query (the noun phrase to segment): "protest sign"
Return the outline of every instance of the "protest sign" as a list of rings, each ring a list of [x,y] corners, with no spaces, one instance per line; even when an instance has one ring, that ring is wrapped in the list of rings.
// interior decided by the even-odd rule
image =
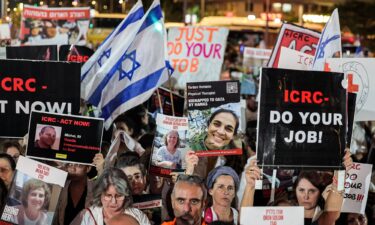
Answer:
[[[1,216],[1,220],[20,225],[26,225],[31,224],[27,221],[35,221],[35,218],[29,218],[26,212],[29,207],[37,207],[33,210],[39,210],[39,215],[37,218],[36,224],[50,225],[52,223],[61,190],[64,187],[67,176],[67,172],[33,160],[22,156],[19,157],[13,181],[10,187],[9,192],[3,212]],[[31,197],[34,195],[38,195],[38,197]]]
[[[11,35],[10,26],[12,25],[8,24],[4,23],[5,24],[0,24],[0,40],[9,40],[11,39]]]
[[[57,46],[55,45],[45,45],[43,46],[7,46],[6,49],[6,58],[9,59],[22,59],[37,60],[54,61],[58,61]]]
[[[103,129],[103,119],[97,118],[78,116],[59,114],[47,113],[32,111],[30,116],[29,133],[26,155],[33,158],[66,162],[71,162],[91,165],[95,154],[100,153],[100,151]]]
[[[133,207],[139,209],[144,213],[145,213],[152,224],[161,224],[162,208],[162,199],[161,195],[147,194],[143,194],[145,195],[133,195]]]
[[[171,93],[170,90],[162,88],[158,88],[158,91],[155,91],[154,93],[147,102],[147,108],[150,113],[152,113],[154,119],[155,117],[156,119],[156,113],[160,113],[173,116],[172,104],[171,99],[171,95],[173,96],[173,100],[174,110],[175,116],[181,117],[183,116],[184,104],[184,97],[179,95],[175,93]],[[160,98],[160,103],[159,101],[159,97],[157,93],[158,92],[159,92]],[[161,107],[160,105],[161,102]]]
[[[187,84],[187,98],[189,125],[189,130],[188,134],[189,140],[189,150],[196,151],[197,156],[206,156],[235,155],[242,154],[242,144],[239,136],[241,124],[241,120],[240,85],[238,81],[218,81],[214,82],[199,82]]]
[[[375,99],[375,89],[370,87],[375,87],[375,77],[371,74],[375,69],[375,58],[331,58],[326,60],[326,70],[336,72],[343,72],[345,75],[345,86],[348,90],[348,92],[352,92],[357,94],[356,107],[355,112],[354,121],[364,121],[375,120],[375,101],[372,100]]]
[[[341,168],[342,157],[345,147],[346,123],[346,91],[341,85],[343,78],[343,73],[289,70],[283,69],[263,68],[262,71],[260,85],[260,95],[257,143],[257,159],[259,159],[259,165],[272,168],[276,167],[293,168],[299,167],[308,168]]]
[[[288,69],[303,70],[311,70],[314,57],[308,54],[303,53],[295,50],[284,47],[281,47],[280,57],[279,59],[278,68]]]
[[[219,27],[194,27],[191,26],[187,27],[174,27],[169,29],[168,36],[168,55],[174,69],[173,77],[177,80],[176,86],[175,87],[179,89],[184,89],[187,82],[208,81],[212,81],[219,80],[220,76],[221,68],[223,61],[227,37],[229,32],[227,28]]]
[[[185,117],[174,117],[161,114],[157,114],[156,121],[157,126],[153,146],[150,169],[150,174],[156,174],[162,176],[169,176],[171,172],[184,171],[185,165],[186,144],[187,139],[186,135],[188,127],[188,119]]]
[[[310,30],[306,28],[291,24],[284,23],[281,28],[278,37],[277,41],[272,51],[270,59],[268,63],[268,67],[278,68],[279,61],[281,52],[281,47],[286,47],[309,55],[314,56],[318,42],[320,37],[320,33]]]
[[[71,8],[53,8],[39,7],[27,5],[24,5],[22,14],[20,34],[19,33],[19,38],[22,44],[27,45],[61,45],[65,44],[86,45],[87,33],[89,27],[90,11],[90,7],[85,7],[81,8],[77,7]]]
[[[61,45],[59,49],[59,61],[65,61],[74,62],[85,63],[90,57],[94,52],[93,50],[85,46],[71,45]]]
[[[240,225],[247,225],[251,220],[251,224],[262,225],[304,225],[304,207],[242,207],[241,212]]]
[[[354,163],[352,167],[346,174],[346,179],[344,185],[345,189],[343,205],[342,204],[341,212],[356,213],[364,214],[365,212],[371,178],[372,164]]]
[[[257,48],[245,47],[244,50],[244,57],[247,58],[263,59],[267,59],[267,61],[270,57],[272,52],[272,50],[268,49],[261,49]]]
[[[80,65],[77,63],[72,63],[45,61],[11,60],[0,60],[1,75],[0,82],[0,115],[0,126],[8,129],[1,129],[0,136],[5,137],[22,137],[27,133],[28,127],[29,115],[31,110],[45,111],[59,113],[78,114],[80,105]]]

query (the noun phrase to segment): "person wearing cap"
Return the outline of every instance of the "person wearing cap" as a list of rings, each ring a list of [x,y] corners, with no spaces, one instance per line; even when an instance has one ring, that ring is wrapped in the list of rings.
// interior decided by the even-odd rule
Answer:
[[[239,177],[235,171],[231,168],[226,166],[219,166],[212,170],[208,175],[206,182],[207,187],[208,191],[208,198],[207,207],[205,211],[204,216],[205,222],[209,224],[214,221],[230,222],[234,224],[238,224],[238,211],[234,208],[236,205],[236,192],[239,186]]]

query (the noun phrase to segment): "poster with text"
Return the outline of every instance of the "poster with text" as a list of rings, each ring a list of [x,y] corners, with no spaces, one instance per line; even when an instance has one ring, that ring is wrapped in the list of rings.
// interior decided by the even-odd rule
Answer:
[[[177,80],[176,88],[181,89],[185,88],[187,82],[208,81],[212,81],[219,80],[226,46],[227,38],[229,31],[227,28],[221,27],[199,27],[187,26],[185,27],[173,27],[169,29],[168,34],[168,43],[167,43],[169,59],[174,69],[173,77]]]
[[[45,45],[41,46],[7,46],[6,49],[6,58],[9,59],[23,59],[36,60],[57,61],[58,59],[57,50],[57,46],[55,45]]]
[[[173,116],[173,112],[172,105],[174,106],[174,110],[175,116],[181,117],[183,116],[184,104],[184,97],[175,93],[174,93],[167,89],[163,88],[158,88],[158,90],[153,93],[153,94],[147,102],[146,104],[148,111],[152,114],[153,118],[156,118],[157,113],[159,113]],[[173,105],[171,99],[171,98],[171,94],[173,97]],[[159,99],[160,96],[160,101]]]
[[[351,169],[346,173],[346,179],[344,185],[345,189],[343,205],[342,204],[341,212],[354,213],[358,213],[363,214],[365,213],[366,205],[368,197],[369,188],[371,181],[372,164],[354,163]]]
[[[260,85],[260,98],[258,119],[257,150],[257,159],[262,167],[276,168],[277,167],[294,169],[296,168],[318,168],[337,169],[341,168],[341,164],[346,142],[346,91],[341,85],[343,78],[343,73],[292,70],[268,68],[263,68],[262,71]]]
[[[240,225],[248,225],[250,220],[253,222],[250,224],[262,225],[304,225],[304,207],[242,207],[241,212]]]
[[[150,173],[162,176],[169,176],[171,172],[183,172],[186,166],[185,160],[187,137],[186,137],[188,126],[188,119],[185,117],[174,117],[161,114],[157,114],[156,121],[157,126],[154,140],[151,161],[150,170],[149,168]]]
[[[270,59],[268,63],[268,67],[278,68],[279,60],[280,59],[281,47],[286,47],[306,54],[314,56],[315,54],[317,45],[320,37],[320,33],[310,30],[309,29],[292,24],[284,23],[281,28],[279,32],[278,38],[272,52]]]
[[[314,60],[314,56],[297,51],[289,48],[283,47],[281,47],[281,51],[278,66],[278,68],[286,69],[303,70],[311,70],[313,61]]]
[[[241,129],[241,114],[240,91],[240,83],[237,81],[217,81],[215,82],[196,82],[187,84],[187,98],[189,125],[188,137],[189,139],[189,150],[196,151],[197,156],[242,155],[242,146],[240,137]]]
[[[13,181],[10,187],[9,192],[3,212],[1,216],[1,220],[20,225],[27,225],[32,224],[28,221],[32,221],[36,224],[50,225],[52,223],[61,190],[64,187],[67,176],[67,172],[64,171],[25,157],[21,156],[19,157]],[[31,213],[36,213],[38,213],[38,217],[34,218],[30,217]]]
[[[272,52],[272,50],[270,49],[264,49],[256,48],[246,47],[244,48],[243,57],[243,62],[244,73],[251,74],[254,76],[258,77],[260,73],[260,68],[266,66]]]
[[[329,71],[338,72],[343,72],[345,75],[345,86],[348,90],[348,92],[357,93],[354,121],[371,121],[375,120],[375,77],[373,73],[375,70],[375,58],[369,58],[332,58],[326,60],[327,65],[326,67]]]
[[[103,119],[97,118],[59,114],[48,113],[32,111],[30,118],[27,149],[26,156],[40,159],[84,164],[91,165],[95,154],[100,153],[101,144],[103,129]]]
[[[89,27],[90,13],[90,7],[58,8],[41,7],[26,5],[24,4],[22,13],[20,33],[19,34],[19,39],[23,45],[64,45],[68,44],[81,45],[86,45],[87,33]]]
[[[86,62],[94,52],[93,50],[85,46],[71,45],[61,45],[59,48],[59,61],[66,61],[73,62],[77,62],[82,64]]]
[[[138,209],[142,211],[147,216],[151,223],[156,225],[162,223],[161,219],[162,217],[162,199],[161,195],[149,194],[146,194],[142,195],[133,195],[133,207]]]
[[[1,137],[23,137],[28,131],[29,115],[32,110],[69,114],[78,114],[80,106],[80,64],[63,62],[47,61],[15,60],[0,60],[0,66],[1,70],[0,75],[0,127],[5,127],[8,129],[1,129],[0,134]]]

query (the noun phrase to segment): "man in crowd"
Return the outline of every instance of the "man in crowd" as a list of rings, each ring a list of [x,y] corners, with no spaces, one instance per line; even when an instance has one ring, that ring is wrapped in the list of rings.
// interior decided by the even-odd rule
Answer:
[[[56,132],[54,127],[50,126],[44,126],[39,133],[39,139],[35,141],[34,147],[39,148],[48,149],[52,149],[52,147],[56,139]]]
[[[175,215],[175,219],[170,222],[165,222],[161,225],[181,225],[185,224],[202,225],[206,224],[202,218],[202,213],[204,209],[206,197],[207,197],[207,190],[202,179],[198,176],[184,175],[180,175],[177,180],[171,195],[172,205],[173,210]]]

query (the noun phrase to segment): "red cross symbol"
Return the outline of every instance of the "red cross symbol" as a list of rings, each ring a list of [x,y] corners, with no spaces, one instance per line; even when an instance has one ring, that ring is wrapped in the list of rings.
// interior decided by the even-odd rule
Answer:
[[[348,92],[349,92],[353,93],[358,92],[359,86],[358,84],[354,84],[353,81],[353,74],[349,74],[347,75],[348,85],[348,89],[347,87]]]
[[[324,71],[327,72],[331,72],[331,68],[330,68],[328,63],[325,63],[324,66]]]

